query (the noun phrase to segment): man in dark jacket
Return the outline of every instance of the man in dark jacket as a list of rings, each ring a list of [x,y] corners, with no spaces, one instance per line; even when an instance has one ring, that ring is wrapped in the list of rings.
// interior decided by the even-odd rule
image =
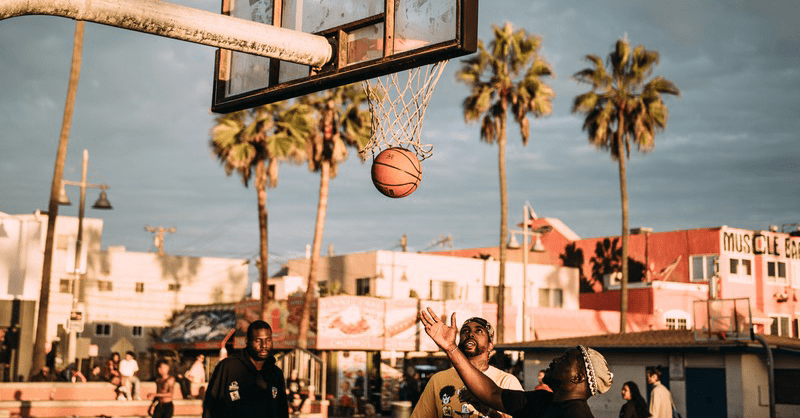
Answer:
[[[288,406],[283,371],[276,366],[276,361],[271,352],[273,347],[271,326],[264,321],[258,320],[251,323],[247,331],[246,348],[240,353],[222,360],[216,367],[207,387],[203,405],[203,418],[240,417],[244,418],[255,417],[288,418]]]

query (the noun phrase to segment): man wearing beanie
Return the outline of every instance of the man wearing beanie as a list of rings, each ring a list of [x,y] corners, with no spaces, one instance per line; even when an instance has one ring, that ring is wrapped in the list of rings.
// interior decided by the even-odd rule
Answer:
[[[561,357],[554,359],[545,373],[544,382],[552,388],[552,393],[544,390],[524,391],[502,389],[472,365],[454,343],[457,332],[455,313],[451,317],[451,327],[439,320],[431,311],[427,312],[423,310],[420,315],[426,331],[436,344],[446,352],[452,364],[471,393],[488,406],[519,418],[594,418],[586,400],[592,396],[604,393],[610,389],[613,377],[603,356],[593,349],[582,346],[568,349]]]

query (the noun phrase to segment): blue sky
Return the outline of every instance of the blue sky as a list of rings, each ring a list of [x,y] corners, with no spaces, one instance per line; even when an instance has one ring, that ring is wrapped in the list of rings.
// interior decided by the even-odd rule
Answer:
[[[587,7],[580,1],[543,2],[515,0],[480,4],[480,37],[489,42],[491,25],[507,22],[543,37],[542,55],[553,65],[557,77],[549,81],[557,95],[552,116],[532,121],[531,141],[523,148],[515,125],[510,125],[508,155],[509,218],[513,225],[521,220],[523,203],[529,200],[539,216],[559,218],[583,238],[619,234],[621,222],[617,166],[606,153],[589,146],[580,117],[570,113],[573,97],[587,90],[570,76],[588,65],[582,58],[591,53],[605,58],[621,36],[662,54],[655,73],[673,81],[683,91],[680,98],[667,97],[670,114],[667,130],[657,136],[654,152],[633,155],[629,163],[630,226],[648,226],[658,231],[725,225],[756,230],[800,220],[800,3],[794,1],[606,1]],[[258,248],[255,190],[244,188],[236,177],[227,177],[209,152],[208,141],[213,115],[210,111],[214,48],[88,23],[85,32],[83,65],[64,178],[79,181],[82,149],[90,150],[89,182],[108,183],[113,212],[87,210],[87,216],[105,219],[104,245],[123,245],[134,252],[151,250],[152,236],[144,225],[178,228],[164,240],[167,253],[186,255],[255,258]],[[368,166],[352,155],[332,182],[323,250],[332,242],[336,253],[398,248],[400,237],[407,233],[411,250],[424,250],[442,236],[452,235],[457,248],[497,245],[499,234],[499,198],[496,147],[480,142],[478,124],[464,124],[460,105],[468,89],[454,80],[459,61],[449,62],[428,109],[422,135],[425,142],[434,144],[434,156],[424,162],[421,188],[405,199],[388,199],[372,188]],[[0,20],[0,127],[0,212],[29,213],[46,209],[68,81],[74,22],[62,17],[32,16]],[[302,256],[312,239],[320,177],[301,165],[280,167],[279,188],[268,190],[271,272],[287,259]],[[219,11],[219,1],[185,0],[179,3],[206,10]],[[62,215],[77,216],[77,205],[60,209]],[[77,187],[67,187],[73,202],[78,200]],[[89,190],[86,201],[94,203],[98,190]]]

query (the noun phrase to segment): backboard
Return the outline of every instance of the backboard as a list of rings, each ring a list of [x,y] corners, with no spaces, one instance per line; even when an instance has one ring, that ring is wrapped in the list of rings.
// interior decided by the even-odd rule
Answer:
[[[749,298],[735,298],[733,299],[721,299],[699,300],[694,301],[693,311],[694,323],[693,327],[695,340],[702,341],[726,339],[733,340],[751,340],[752,315]]]
[[[477,51],[478,0],[223,0],[222,13],[236,17],[314,34],[325,37],[332,46],[332,59],[321,68],[221,49],[217,50],[212,108],[214,112],[225,113],[283,100],[468,54]]]

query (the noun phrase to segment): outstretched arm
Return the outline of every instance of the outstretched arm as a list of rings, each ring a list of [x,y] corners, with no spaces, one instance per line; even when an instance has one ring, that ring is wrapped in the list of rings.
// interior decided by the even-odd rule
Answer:
[[[456,326],[456,313],[451,314],[451,325],[447,326],[444,322],[439,320],[430,307],[427,311],[423,310],[419,313],[421,320],[425,327],[426,332],[434,341],[437,345],[447,353],[449,359],[465,384],[468,390],[473,394],[483,403],[496,410],[504,411],[501,396],[501,389],[490,378],[473,366],[462,352],[458,348],[456,341],[458,330]]]

